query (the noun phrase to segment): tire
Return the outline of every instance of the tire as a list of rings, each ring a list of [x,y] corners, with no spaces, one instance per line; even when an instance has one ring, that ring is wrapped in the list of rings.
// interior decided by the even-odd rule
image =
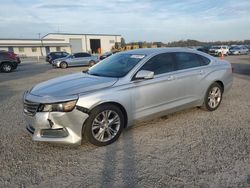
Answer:
[[[95,61],[91,60],[89,63],[90,68],[91,67],[95,65],[97,63]]]
[[[1,70],[3,72],[7,73],[12,71],[13,69],[12,65],[11,64],[6,62],[7,63],[2,63]]]
[[[213,111],[217,109],[220,105],[222,100],[223,92],[222,86],[216,82],[212,84],[208,89],[205,96],[203,106],[202,105],[203,109],[210,111]]]
[[[83,129],[83,135],[86,139],[89,142],[94,145],[99,146],[103,146],[108,145],[116,141],[119,137],[124,127],[124,116],[121,110],[117,106],[109,104],[105,105],[102,105],[95,108],[90,112],[90,116],[89,117],[84,124]],[[112,120],[116,122],[114,122],[110,124],[105,120]],[[105,116],[109,118],[105,119]]]
[[[68,67],[68,66],[67,62],[61,62],[60,65],[60,67],[64,69]]]

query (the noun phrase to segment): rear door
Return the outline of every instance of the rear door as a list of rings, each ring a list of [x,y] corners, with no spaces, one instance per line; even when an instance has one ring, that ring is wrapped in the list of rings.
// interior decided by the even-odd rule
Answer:
[[[71,66],[77,66],[81,65],[81,59],[82,57],[81,53],[76,53],[72,56],[74,57],[70,60],[71,62],[70,61]]]
[[[87,53],[81,53],[80,64],[81,65],[88,65],[90,60],[91,60],[91,55]]]
[[[203,56],[194,53],[186,52],[176,52],[175,55],[175,61],[177,66],[177,70],[175,73],[175,84],[178,85],[176,98],[175,105],[183,105],[191,103],[195,103],[199,101],[201,97],[203,91],[205,87],[204,80],[204,79],[208,73],[208,71],[209,67],[207,66],[210,62],[211,61],[207,58]]]

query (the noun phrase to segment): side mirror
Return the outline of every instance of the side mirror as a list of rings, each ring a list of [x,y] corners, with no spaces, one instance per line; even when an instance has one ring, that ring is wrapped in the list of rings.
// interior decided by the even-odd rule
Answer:
[[[154,76],[154,72],[145,70],[140,70],[135,76],[135,80],[144,79],[152,79]]]

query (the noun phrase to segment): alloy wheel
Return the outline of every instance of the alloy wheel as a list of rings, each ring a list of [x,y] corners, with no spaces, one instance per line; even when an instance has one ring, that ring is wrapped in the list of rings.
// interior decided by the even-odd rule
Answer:
[[[92,134],[94,138],[100,142],[107,142],[113,139],[117,134],[120,128],[121,124],[121,120],[119,116],[115,111],[111,110],[105,110],[97,115],[93,121],[92,126]]]
[[[7,64],[4,64],[2,68],[4,72],[10,72],[12,68],[11,65]]]
[[[213,109],[215,108],[220,104],[221,100],[222,97],[220,96],[222,95],[221,90],[219,87],[216,86],[212,88],[209,93],[208,98],[208,103],[209,107]]]

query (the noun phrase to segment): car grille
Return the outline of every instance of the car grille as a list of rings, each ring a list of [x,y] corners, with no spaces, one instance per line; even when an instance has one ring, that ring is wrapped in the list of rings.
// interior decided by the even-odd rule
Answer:
[[[37,103],[25,100],[24,103],[24,113],[31,116],[35,115],[35,113],[36,113],[39,106],[39,103]]]

